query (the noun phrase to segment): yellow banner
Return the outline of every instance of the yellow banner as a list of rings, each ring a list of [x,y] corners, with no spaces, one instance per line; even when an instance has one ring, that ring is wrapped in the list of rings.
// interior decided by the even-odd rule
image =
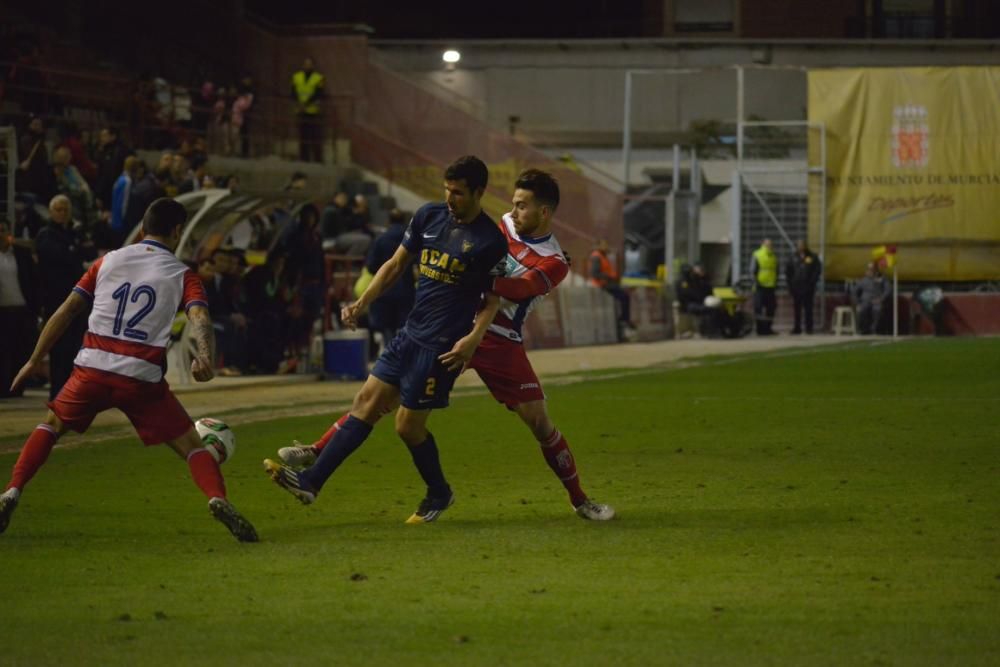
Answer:
[[[820,70],[808,72],[809,121],[825,124],[827,181],[826,277],[851,278],[862,274],[872,246],[894,245],[899,247],[898,269],[901,280],[975,280],[1000,279],[1000,67],[956,67],[952,68],[891,68]],[[817,242],[819,219],[811,225],[811,238]],[[818,147],[810,145],[814,156]]]

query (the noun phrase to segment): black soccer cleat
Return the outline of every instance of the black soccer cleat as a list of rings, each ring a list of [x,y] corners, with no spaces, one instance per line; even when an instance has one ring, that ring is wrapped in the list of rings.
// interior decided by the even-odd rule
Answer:
[[[209,509],[214,518],[220,522],[241,542],[258,542],[258,537],[256,531],[250,522],[242,516],[228,500],[218,497],[209,500]]]
[[[439,515],[454,503],[454,494],[451,492],[447,498],[438,498],[426,497],[421,501],[417,510],[404,522],[408,524],[423,524],[435,521]]]

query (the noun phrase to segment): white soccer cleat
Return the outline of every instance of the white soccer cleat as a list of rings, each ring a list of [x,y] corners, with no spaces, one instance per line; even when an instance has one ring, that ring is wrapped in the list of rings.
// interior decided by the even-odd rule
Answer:
[[[582,518],[595,521],[607,521],[613,519],[616,514],[614,509],[610,505],[597,503],[589,499],[575,507],[576,514]]]
[[[317,456],[312,447],[302,445],[298,440],[293,440],[293,446],[283,447],[278,450],[278,456],[287,465],[299,467],[311,466],[316,460]]]

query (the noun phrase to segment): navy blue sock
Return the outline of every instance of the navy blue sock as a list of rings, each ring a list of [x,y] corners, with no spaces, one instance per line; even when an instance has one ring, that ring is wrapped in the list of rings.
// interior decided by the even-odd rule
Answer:
[[[408,446],[415,465],[428,488],[428,496],[435,498],[448,498],[451,494],[451,488],[447,483],[440,464],[438,450],[433,436],[429,431],[426,440],[418,446]]]
[[[299,473],[299,478],[304,480],[318,491],[333,473],[365,440],[372,430],[373,426],[353,416],[348,418],[323,449],[313,466]]]

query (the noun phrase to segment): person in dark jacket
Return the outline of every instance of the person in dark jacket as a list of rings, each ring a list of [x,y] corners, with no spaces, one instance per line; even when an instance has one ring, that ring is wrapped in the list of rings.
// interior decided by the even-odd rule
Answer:
[[[720,334],[719,307],[709,306],[706,302],[707,298],[713,296],[713,289],[701,264],[690,265],[682,265],[680,278],[675,286],[676,296],[682,311],[697,316],[699,323],[699,332],[706,337],[716,337]]]
[[[248,364],[254,371],[265,374],[274,374],[284,358],[284,353],[287,346],[288,312],[290,302],[294,297],[285,277],[287,257],[283,251],[276,249],[268,253],[265,264],[253,267],[244,277],[242,288],[242,309],[248,321]]]
[[[3,332],[4,344],[0,345],[0,399],[23,394],[23,386],[12,393],[9,389],[14,377],[31,355],[37,336],[38,299],[36,266],[31,252],[27,247],[16,245],[12,242],[10,223],[4,218],[0,218],[0,332]]]
[[[797,246],[797,252],[787,261],[785,269],[787,284],[793,300],[794,316],[794,327],[791,334],[802,334],[803,312],[805,323],[805,334],[813,334],[813,306],[816,287],[822,271],[820,259],[809,249],[805,240],[799,240]]]
[[[34,194],[37,199],[42,202],[46,201],[56,193],[55,181],[49,161],[49,153],[45,141],[45,130],[42,119],[37,116],[32,115],[25,133],[20,137],[18,154],[19,164],[15,177],[16,181],[16,188],[18,192]]]
[[[94,193],[102,210],[110,210],[112,206],[112,193],[114,185],[124,169],[125,160],[131,152],[120,139],[117,129],[109,126],[100,131],[99,139],[100,145],[97,155],[97,176]]]
[[[373,331],[381,333],[383,345],[392,340],[405,321],[414,303],[415,285],[411,268],[410,273],[406,273],[376,300],[372,304],[369,309],[369,322]],[[365,267],[373,276],[383,264],[391,258],[402,241],[406,227],[407,219],[400,209],[393,209],[389,215],[389,225],[385,231],[377,237],[370,248],[366,260]]]
[[[85,271],[85,263],[97,258],[93,246],[86,242],[73,228],[71,201],[64,195],[57,195],[49,202],[50,223],[40,231],[36,241],[36,249],[39,261],[42,315],[46,318],[50,318],[68,296]],[[82,343],[87,324],[86,317],[80,316],[73,321],[65,333],[50,351],[50,399],[54,399],[72,372],[74,359]]]

